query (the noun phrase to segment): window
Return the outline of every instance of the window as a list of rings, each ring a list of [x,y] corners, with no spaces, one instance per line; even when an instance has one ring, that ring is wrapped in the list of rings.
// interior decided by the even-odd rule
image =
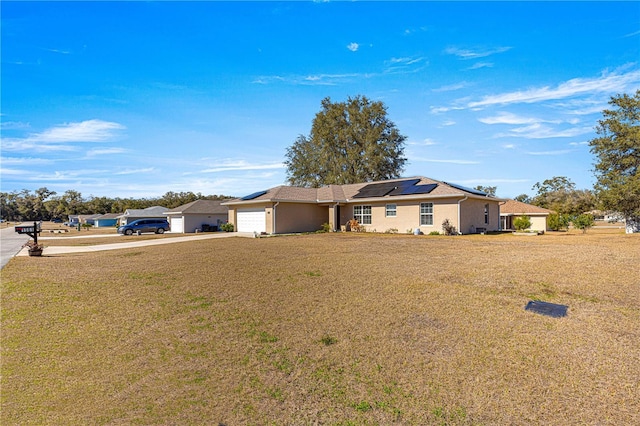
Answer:
[[[420,224],[421,226],[426,225],[433,225],[433,203],[421,203],[420,206]]]
[[[489,204],[485,204],[484,207],[484,222],[485,224],[489,224]]]
[[[372,210],[371,206],[354,206],[354,218],[357,220],[359,224],[364,225],[370,225],[372,222],[371,218]]]
[[[385,213],[386,217],[396,217],[397,213],[397,205],[395,204],[386,204],[386,208]]]

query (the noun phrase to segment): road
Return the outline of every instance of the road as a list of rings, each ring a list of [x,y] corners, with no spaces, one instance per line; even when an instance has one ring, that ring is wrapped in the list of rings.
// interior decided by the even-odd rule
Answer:
[[[14,256],[21,251],[23,244],[27,242],[30,238],[27,234],[19,234],[15,232],[14,225],[0,230],[0,268],[3,268],[9,261]]]

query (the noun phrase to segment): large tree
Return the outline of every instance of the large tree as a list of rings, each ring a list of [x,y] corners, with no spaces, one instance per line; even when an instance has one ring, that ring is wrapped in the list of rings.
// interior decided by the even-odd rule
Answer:
[[[362,95],[354,98],[349,97],[346,102],[332,103],[329,97],[321,101],[322,109],[313,120],[310,136],[300,135],[292,146],[287,149],[286,158],[287,171],[289,183],[296,186],[315,187],[331,184],[345,184],[381,180],[399,177],[407,160],[404,156],[404,143],[406,136],[401,135],[393,122],[388,119],[386,106],[381,102],[373,102]]]
[[[595,165],[595,174],[597,178],[595,189],[604,208],[622,213],[626,217],[627,233],[640,232],[640,177],[638,173],[640,162],[640,89],[632,96],[625,94],[612,97],[609,103],[612,107],[603,111],[603,119],[599,120],[596,129],[597,137],[589,141],[591,151],[597,158]]]

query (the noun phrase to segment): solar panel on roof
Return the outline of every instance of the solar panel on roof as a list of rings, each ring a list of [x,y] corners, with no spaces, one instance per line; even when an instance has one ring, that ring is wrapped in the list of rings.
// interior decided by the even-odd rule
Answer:
[[[427,194],[437,187],[437,184],[433,184],[417,185],[421,179],[409,179],[407,180],[376,183],[367,185],[360,189],[354,198],[371,198],[376,197],[405,195],[420,194]]]
[[[447,182],[444,182],[448,185],[455,188],[475,195],[488,196],[488,194],[482,191],[477,190],[475,189],[469,188],[459,185]]]
[[[437,186],[437,184],[433,183],[432,184],[416,185],[410,187],[404,188],[400,195],[408,195],[423,194],[427,194],[433,191]]]
[[[262,195],[266,194],[268,192],[265,190],[263,191],[258,191],[243,197],[240,199],[245,201],[254,199],[261,196]]]

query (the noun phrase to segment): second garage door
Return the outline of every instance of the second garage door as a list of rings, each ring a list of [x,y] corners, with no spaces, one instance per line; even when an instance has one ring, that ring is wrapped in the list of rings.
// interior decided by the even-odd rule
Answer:
[[[170,220],[170,224],[171,232],[178,233],[184,233],[184,226],[183,217],[171,217]]]
[[[237,232],[257,232],[259,233],[266,232],[266,213],[264,207],[259,209],[239,209],[237,213]]]

